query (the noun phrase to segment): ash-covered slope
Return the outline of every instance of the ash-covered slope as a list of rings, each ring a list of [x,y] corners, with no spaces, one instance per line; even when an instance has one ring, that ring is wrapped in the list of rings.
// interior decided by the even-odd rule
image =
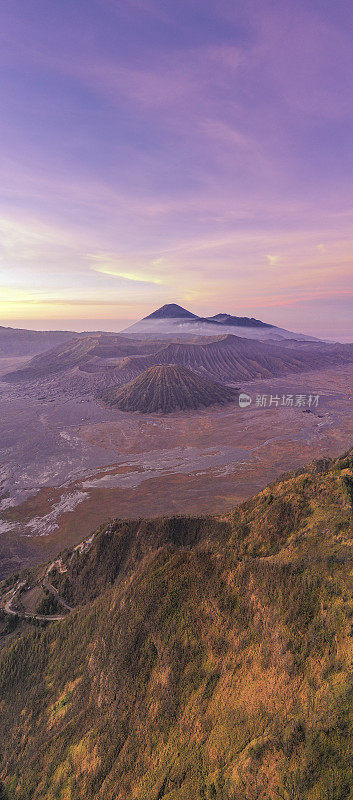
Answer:
[[[133,380],[116,390],[109,390],[104,395],[104,400],[111,405],[124,411],[137,411],[141,413],[170,413],[174,411],[195,409],[230,402],[237,396],[237,391],[195,373],[184,366],[172,364],[152,366]]]
[[[185,337],[175,341],[140,339],[133,340],[117,334],[96,334],[72,340],[35,357],[24,367],[6,375],[1,379],[12,383],[43,381],[57,377],[58,388],[70,388],[79,391],[99,392],[104,389],[125,384],[149,368],[155,366],[176,364],[187,367],[205,377],[227,383],[235,383],[261,378],[276,377],[353,362],[353,345],[294,341],[264,342],[229,334],[213,337]]]
[[[205,343],[171,343],[155,356],[161,359],[161,363],[177,363],[208,374],[218,379],[230,382],[241,380],[247,380],[277,376],[299,371],[313,365],[313,360],[306,354],[297,355],[292,351],[276,346],[231,335],[227,335]]]
[[[75,338],[46,352],[34,357],[25,367],[7,374],[2,379],[8,382],[34,381],[71,370],[77,367],[85,367],[89,364],[88,370],[96,371],[99,364],[103,370],[111,358],[117,360],[138,353],[149,353],[159,349],[162,344],[148,343],[131,340],[115,334],[94,334],[79,338]]]
[[[116,372],[117,380],[122,382],[125,377],[129,380],[140,372],[155,364],[178,364],[216,380],[229,383],[276,377],[353,362],[353,345],[330,345],[311,343],[300,344],[291,342],[291,346],[254,341],[229,334],[212,340],[196,342],[172,342],[163,346],[153,354],[134,356],[124,359]]]
[[[353,783],[352,529],[353,457],[349,454],[341,459],[322,461],[278,481],[222,519],[210,517],[115,521],[101,528],[84,548],[62,553],[61,566],[50,581],[76,612],[44,630],[29,624],[27,632],[0,650],[0,776],[5,800],[197,800],[295,800],[349,800]]]

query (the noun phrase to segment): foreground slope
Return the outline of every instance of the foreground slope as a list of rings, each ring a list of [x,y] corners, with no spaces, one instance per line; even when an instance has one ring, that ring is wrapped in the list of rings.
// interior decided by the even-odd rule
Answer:
[[[46,629],[29,630],[0,654],[1,737],[3,797],[13,800],[246,800],[284,798],[294,800],[343,800],[350,797],[353,783],[353,661],[352,628],[353,611],[352,542],[353,455],[333,461],[323,461],[281,480],[241,506],[228,518],[179,518],[150,521],[116,521],[98,531],[86,548],[64,553],[61,569],[51,578],[61,595],[78,608],[69,618]]]
[[[183,366],[172,364],[151,367],[129,383],[116,390],[110,390],[104,395],[106,402],[123,411],[146,413],[168,413],[181,410],[191,410],[203,407],[207,407],[217,404],[224,404],[235,399],[237,395],[237,390],[222,385],[202,376]]]

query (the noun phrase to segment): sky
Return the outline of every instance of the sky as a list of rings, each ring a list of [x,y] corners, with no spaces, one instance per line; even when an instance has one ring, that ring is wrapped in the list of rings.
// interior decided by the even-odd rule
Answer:
[[[118,330],[165,303],[174,301],[201,315],[223,312],[254,316],[289,329],[353,342],[353,224],[353,3],[348,0],[140,0],[0,0],[0,324],[22,327]]]

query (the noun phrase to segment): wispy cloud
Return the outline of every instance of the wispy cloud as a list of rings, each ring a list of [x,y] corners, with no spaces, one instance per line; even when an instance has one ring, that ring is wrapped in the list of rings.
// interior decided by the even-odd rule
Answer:
[[[93,322],[111,309],[136,307],[136,313],[168,300],[189,302],[202,313],[221,307],[239,313],[270,311],[274,322],[281,317],[281,308],[294,309],[299,324],[304,304],[324,304],[334,297],[339,310],[351,295],[352,211],[351,207],[353,111],[351,76],[353,67],[350,27],[353,17],[351,2],[324,4],[289,1],[276,6],[251,0],[245,4],[200,2],[169,5],[159,0],[93,0],[82,13],[81,5],[29,0],[19,5],[1,4],[0,15],[3,126],[0,165],[1,195],[0,252],[1,314],[17,309],[22,319],[25,307],[65,317],[65,303],[80,317],[82,307],[90,308]]]

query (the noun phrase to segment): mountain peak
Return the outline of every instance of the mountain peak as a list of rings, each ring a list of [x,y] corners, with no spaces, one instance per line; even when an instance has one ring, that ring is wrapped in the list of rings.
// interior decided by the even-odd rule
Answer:
[[[271,328],[276,327],[271,324],[263,322],[253,317],[239,317],[234,315],[223,313],[219,313],[210,318],[213,321],[218,322],[227,326],[246,327]]]
[[[195,314],[192,313],[180,306],[174,303],[164,305],[143,319],[158,319],[172,318],[176,319],[185,318],[193,319],[197,318]]]

